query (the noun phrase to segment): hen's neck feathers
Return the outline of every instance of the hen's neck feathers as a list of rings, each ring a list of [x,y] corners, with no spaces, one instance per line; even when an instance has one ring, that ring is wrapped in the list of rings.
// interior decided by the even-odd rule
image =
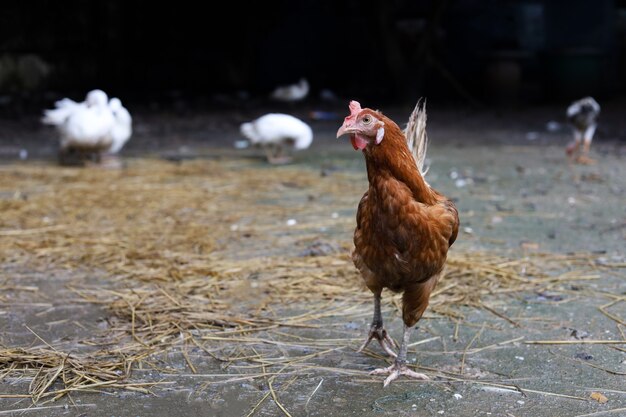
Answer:
[[[374,184],[377,178],[388,175],[405,184],[412,192],[414,198],[418,201],[425,204],[435,204],[437,201],[437,195],[425,181],[420,172],[413,155],[408,146],[405,135],[396,123],[384,116],[382,117],[385,124],[385,133],[380,145],[374,146],[368,146],[364,151],[367,166],[368,178],[370,185]]]

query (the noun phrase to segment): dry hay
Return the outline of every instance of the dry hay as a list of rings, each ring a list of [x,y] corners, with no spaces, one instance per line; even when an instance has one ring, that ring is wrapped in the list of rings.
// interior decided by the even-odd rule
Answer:
[[[206,264],[211,273],[204,276],[156,284],[150,283],[135,284],[130,288],[111,290],[80,288],[73,289],[89,302],[106,304],[116,316],[124,318],[127,325],[121,329],[124,334],[132,334],[136,341],[147,346],[162,344],[169,339],[176,339],[181,332],[195,331],[195,335],[210,332],[227,334],[247,332],[281,326],[286,327],[313,326],[321,318],[338,316],[334,304],[370,306],[371,295],[362,285],[362,281],[344,254],[330,256],[290,259],[281,257],[259,258],[248,261],[223,261]],[[528,258],[516,261],[483,253],[452,255],[443,279],[431,298],[430,311],[454,318],[463,318],[462,307],[466,306],[493,309],[486,304],[489,296],[516,293],[523,291],[549,291],[564,282],[594,279],[599,275],[580,272],[557,273],[546,270],[545,259]],[[282,307],[302,303],[313,310],[306,314],[286,317]],[[580,263],[581,256],[551,258],[552,261]],[[399,296],[384,298],[401,312]],[[181,271],[186,276],[193,272]]]
[[[321,322],[368,311],[371,294],[365,290],[348,256],[354,221],[354,206],[366,184],[362,174],[338,173],[322,177],[317,171],[291,167],[254,167],[236,160],[222,161],[203,160],[174,163],[148,159],[130,161],[129,167],[120,171],[72,169],[43,165],[12,165],[0,167],[0,260],[16,270],[65,270],[77,277],[67,286],[84,301],[105,305],[113,315],[108,333],[83,342],[97,348],[91,354],[66,354],[53,348],[6,348],[0,354],[5,375],[21,371],[34,377],[30,391],[33,401],[58,397],[72,391],[111,386],[133,389],[146,389],[141,385],[126,383],[132,364],[145,360],[150,354],[191,343],[217,358],[210,345],[222,340],[250,345],[263,341],[251,333],[284,327],[316,327]],[[558,288],[564,281],[596,279],[594,255],[579,254],[564,256],[532,254],[516,259],[485,253],[459,253],[451,252],[445,276],[432,298],[430,312],[462,320],[464,306],[484,308],[510,322],[489,303],[489,296]],[[301,252],[321,237],[340,242],[338,250],[319,256],[301,256]],[[105,270],[108,280],[100,285],[86,285],[78,271]],[[19,290],[19,273],[5,279],[4,285]],[[315,355],[332,351],[322,342],[305,341],[322,349]],[[304,305],[304,312],[292,312],[284,306]],[[257,355],[263,366],[277,365]],[[286,226],[287,219],[298,218],[296,225]],[[64,388],[51,388],[54,382],[62,381]],[[397,307],[398,298],[386,298]],[[350,340],[333,345],[350,346]],[[190,369],[195,370],[192,362],[185,356]]]
[[[147,353],[143,356],[127,357],[120,355],[113,356],[102,352],[86,355],[82,354],[60,352],[51,346],[44,347],[16,348],[0,348],[0,367],[2,371],[0,380],[9,375],[14,375],[18,374],[31,380],[27,394],[8,395],[4,397],[30,397],[34,404],[41,400],[43,404],[58,399],[72,392],[81,391],[93,392],[105,388],[120,388],[149,394],[147,387],[157,385],[153,383],[146,384],[127,382],[133,363],[145,357]],[[62,387],[57,387],[60,382]]]

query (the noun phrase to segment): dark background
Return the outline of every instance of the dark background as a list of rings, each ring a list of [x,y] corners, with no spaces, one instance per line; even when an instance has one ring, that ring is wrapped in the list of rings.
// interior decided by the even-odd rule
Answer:
[[[312,86],[308,100],[317,100],[322,89],[329,89],[341,98],[357,96],[381,103],[410,103],[423,95],[452,106],[492,107],[561,103],[590,94],[603,101],[621,98],[626,92],[626,1],[470,0],[396,1],[267,0],[252,2],[220,2],[76,1],[25,1],[3,2],[0,18],[0,116],[9,117],[40,111],[59,97],[83,98],[86,91],[97,87],[124,99],[125,104],[169,106],[184,100],[190,106],[237,105],[238,101],[266,96],[274,87],[306,77]]]

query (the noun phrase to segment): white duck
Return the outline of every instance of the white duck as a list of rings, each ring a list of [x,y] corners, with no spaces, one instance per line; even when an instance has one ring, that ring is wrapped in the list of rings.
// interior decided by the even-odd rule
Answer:
[[[595,161],[588,156],[592,140],[597,127],[597,123],[600,112],[600,105],[591,97],[586,97],[572,103],[567,109],[567,117],[573,129],[574,140],[566,146],[566,154],[576,162],[583,164],[593,164]],[[582,153],[579,154],[579,150],[582,140],[583,146]]]
[[[302,100],[308,95],[310,87],[308,82],[306,78],[301,78],[298,83],[290,85],[277,87],[271,94],[270,97],[275,100],[289,102],[294,102]]]
[[[122,104],[121,99],[114,97],[109,100],[109,107],[113,114],[114,119],[114,123],[110,134],[113,142],[107,152],[111,154],[117,154],[131,137],[132,133],[132,117],[126,108]]]
[[[84,102],[78,103],[66,98],[55,103],[56,108],[44,111],[43,123],[55,126],[60,134],[60,148],[59,157],[61,163],[73,163],[72,156],[78,156],[81,165],[86,157],[93,156],[99,161],[102,153],[107,150],[113,145],[113,139],[111,135],[115,121],[114,115],[108,104],[108,96],[101,90],[97,89],[89,92]]]
[[[311,145],[313,138],[313,132],[309,125],[297,118],[287,114],[277,113],[271,113],[260,117],[252,121],[241,124],[240,129],[240,133],[247,138],[250,144],[263,148],[270,163],[274,164],[291,162],[293,150],[302,150],[307,148]],[[283,153],[283,147],[287,148],[287,153]]]

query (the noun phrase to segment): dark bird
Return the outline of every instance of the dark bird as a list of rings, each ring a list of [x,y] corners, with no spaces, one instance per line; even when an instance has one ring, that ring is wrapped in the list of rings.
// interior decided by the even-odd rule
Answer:
[[[600,105],[591,97],[586,97],[572,103],[567,109],[567,118],[573,129],[574,140],[567,145],[566,149],[566,153],[569,158],[575,162],[583,164],[593,164],[595,161],[589,157],[589,151],[592,140],[597,127],[597,123],[600,112]],[[581,140],[583,144],[581,153],[580,151]]]

